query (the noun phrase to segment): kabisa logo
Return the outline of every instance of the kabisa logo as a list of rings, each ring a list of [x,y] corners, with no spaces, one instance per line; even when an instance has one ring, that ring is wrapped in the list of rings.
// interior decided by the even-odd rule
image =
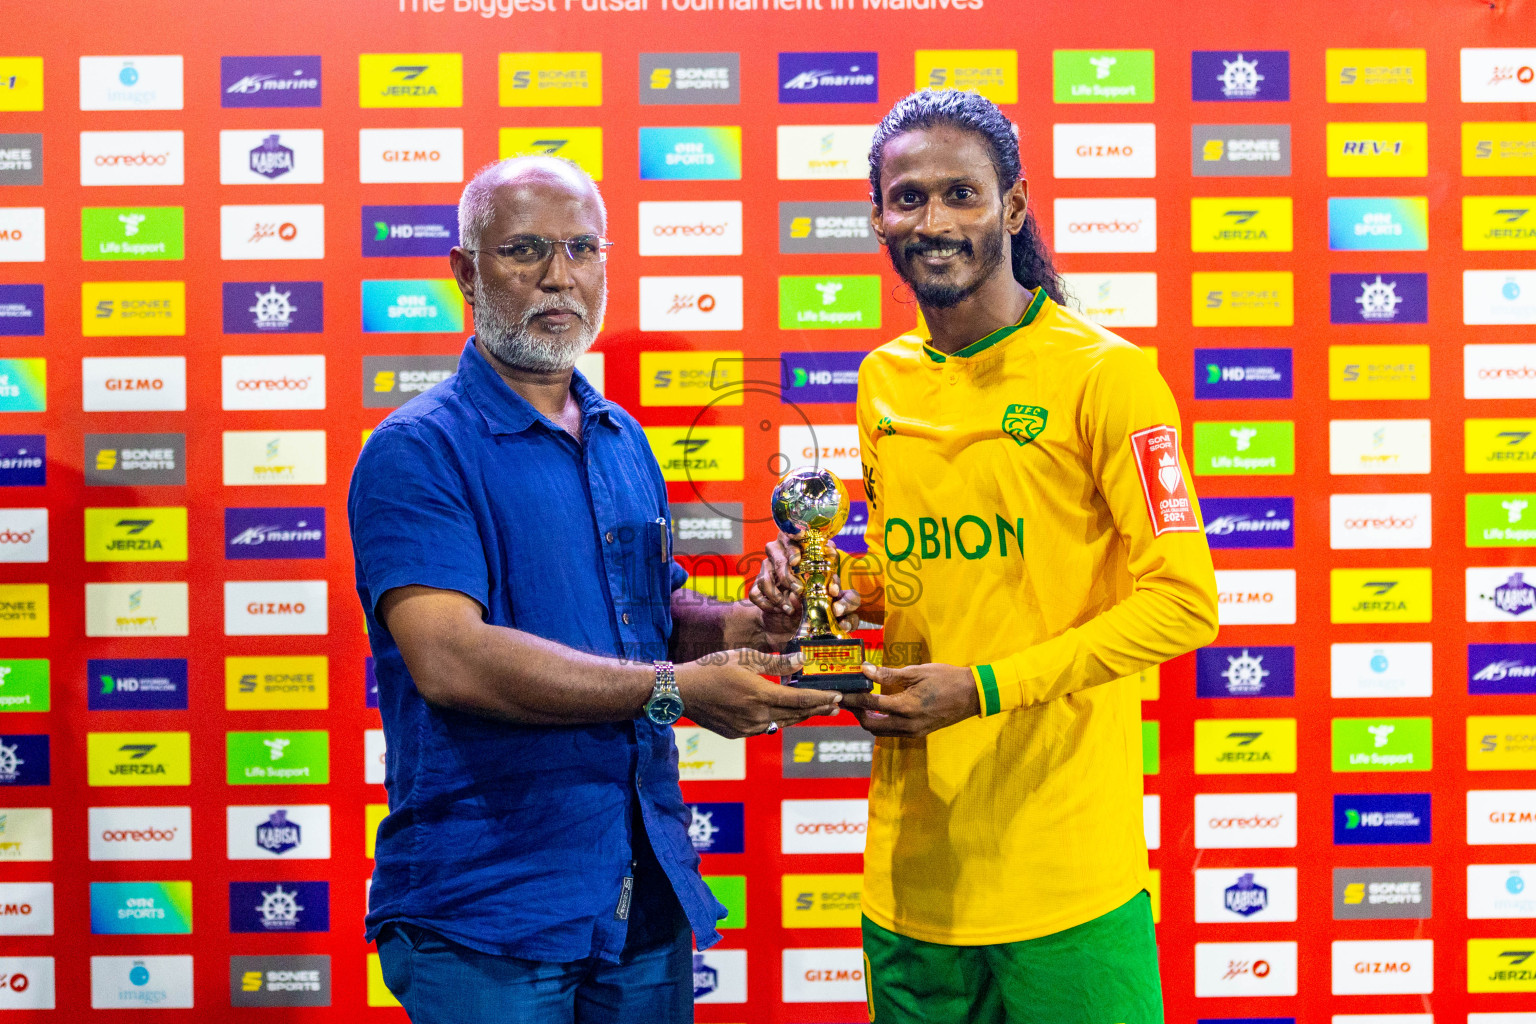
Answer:
[[[1287,399],[1292,397],[1292,352],[1291,348],[1235,349],[1200,348],[1195,351],[1195,398],[1200,399]]]
[[[273,133],[264,137],[260,143],[249,151],[249,169],[254,173],[270,180],[274,180],[294,170],[294,150],[282,144],[279,134]]]
[[[458,242],[458,210],[454,205],[366,206],[362,207],[362,249],[364,257],[415,256],[445,257]]]
[[[1391,793],[1387,794],[1339,794],[1334,796],[1334,845],[1428,844],[1431,838],[1431,796],[1427,793]]]
[[[1268,908],[1268,888],[1255,882],[1255,873],[1246,872],[1239,875],[1233,884],[1224,889],[1223,905],[1227,910],[1244,918],[1249,917]]]
[[[457,371],[458,359],[452,356],[363,356],[363,407],[368,408],[389,408],[401,406],[410,399],[432,388],[453,376]]]
[[[187,684],[188,672],[186,659],[91,659],[87,661],[86,678],[89,710],[186,710],[188,706]]]
[[[0,436],[0,486],[43,486],[46,482],[46,435],[9,434]]]
[[[275,855],[280,855],[297,848],[302,841],[302,827],[296,822],[289,821],[286,810],[279,809],[272,812],[266,821],[256,826],[255,833],[255,840],[258,847]]]
[[[0,786],[47,786],[50,782],[49,736],[41,734],[0,734]]]
[[[782,52],[778,54],[779,103],[873,103],[878,101],[878,52]]]
[[[739,55],[734,53],[643,53],[639,55],[639,98],[642,105],[665,104],[735,104],[740,103],[740,80]]]
[[[280,508],[226,508],[224,516],[225,557],[232,560],[257,559],[325,558],[325,509],[321,507],[284,507]]]
[[[1196,696],[1202,698],[1225,697],[1290,697],[1295,695],[1294,646],[1268,646],[1264,647],[1206,647],[1196,651]]]
[[[701,853],[741,853],[744,849],[744,805],[738,802],[730,803],[717,802],[689,804],[690,819],[688,835],[694,850]]]
[[[329,883],[322,881],[289,881],[261,882],[229,882],[229,900],[230,930],[235,933],[284,933],[329,931]]]
[[[223,309],[223,331],[227,334],[265,334],[318,333],[323,330],[323,283],[318,281],[263,281],[259,282],[224,282],[222,287]]]
[[[1527,572],[1536,577],[1536,569],[1524,568],[1514,571],[1503,569],[1469,568],[1467,572],[1467,621],[1506,621],[1519,618],[1536,608],[1536,587],[1525,579]]]
[[[1212,548],[1290,548],[1294,546],[1294,516],[1293,499],[1289,497],[1259,498],[1227,498],[1211,497],[1202,502],[1207,540]]]
[[[1468,693],[1475,695],[1509,694],[1536,695],[1536,644],[1522,643],[1496,643],[1492,644],[1469,644],[1467,649]]]
[[[321,58],[317,56],[223,56],[221,60],[221,105],[226,108],[291,107],[320,107],[322,99],[321,76]]]
[[[1196,101],[1266,101],[1283,102],[1289,100],[1289,51],[1204,51],[1196,50],[1191,54],[1192,99]]]
[[[1375,324],[1427,322],[1427,275],[1423,273],[1407,273],[1384,276],[1380,274],[1336,274],[1330,274],[1330,322],[1338,324],[1364,323]]]
[[[705,955],[701,953],[694,953],[693,958],[692,976],[693,980],[693,997],[696,1001],[715,992],[719,983],[718,973],[714,968],[707,965],[705,961]]]

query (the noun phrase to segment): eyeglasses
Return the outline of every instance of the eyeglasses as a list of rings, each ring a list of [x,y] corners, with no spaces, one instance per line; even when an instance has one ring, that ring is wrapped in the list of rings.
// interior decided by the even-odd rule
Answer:
[[[550,259],[557,245],[563,246],[565,253],[572,263],[579,265],[593,265],[605,262],[613,243],[597,235],[582,235],[567,239],[551,239],[536,235],[519,235],[499,245],[485,248],[468,250],[473,253],[491,253],[520,265],[533,266],[542,264]]]

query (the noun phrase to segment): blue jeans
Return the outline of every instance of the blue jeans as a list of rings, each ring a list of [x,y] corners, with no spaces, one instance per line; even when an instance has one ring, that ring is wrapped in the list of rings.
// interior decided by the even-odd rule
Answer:
[[[405,923],[387,924],[376,940],[384,981],[406,1009],[413,1024],[692,1024],[692,937],[679,906],[674,927],[644,943],[627,944],[617,964],[593,958],[567,963],[538,962],[479,952],[447,940],[430,931]]]

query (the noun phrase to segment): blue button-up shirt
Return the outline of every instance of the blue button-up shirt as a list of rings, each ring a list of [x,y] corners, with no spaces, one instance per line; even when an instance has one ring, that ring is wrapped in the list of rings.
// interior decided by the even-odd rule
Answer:
[[[583,412],[581,442],[538,412],[499,377],[470,340],[454,376],[397,409],[369,436],[353,473],[348,503],[357,581],[376,664],[390,812],[379,828],[366,935],[372,940],[386,921],[408,921],[480,951],[548,962],[619,958],[629,922],[617,915],[624,878],[631,874],[631,808],[636,799],[649,842],[692,927],[699,949],[718,941],[715,922],[725,912],[701,880],[681,796],[673,731],[644,719],[566,726],[521,725],[432,706],[419,695],[392,636],[377,616],[378,600],[390,589],[412,584],[462,592],[481,604],[485,620],[602,656],[665,659],[671,627],[670,596],[687,576],[668,554],[669,508],[663,478],[640,425],[575,372],[571,389]]]

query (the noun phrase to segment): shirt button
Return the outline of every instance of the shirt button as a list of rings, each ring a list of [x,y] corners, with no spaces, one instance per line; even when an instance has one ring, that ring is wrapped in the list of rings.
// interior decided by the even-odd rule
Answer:
[[[622,613],[621,619],[624,625],[629,625],[631,621],[630,613]]]
[[[605,541],[608,543],[613,543],[615,538],[613,531],[608,531],[605,535]]]

